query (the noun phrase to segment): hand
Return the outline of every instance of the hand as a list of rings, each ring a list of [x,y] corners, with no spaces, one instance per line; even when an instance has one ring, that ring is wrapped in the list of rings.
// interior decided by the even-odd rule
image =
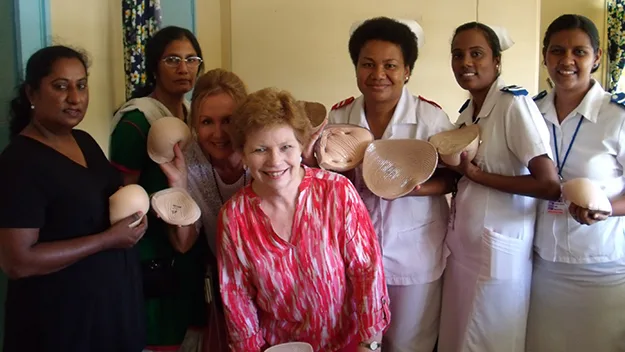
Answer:
[[[168,180],[169,187],[174,187],[186,189],[187,187],[187,168],[183,153],[178,143],[174,147],[174,158],[172,161],[164,163],[159,165],[161,169],[166,176]]]
[[[308,166],[317,166],[317,163],[314,157],[314,148],[316,143],[328,122],[327,118],[319,127],[319,129],[313,134],[312,134],[309,142],[305,148],[303,149],[302,154],[303,163]]]
[[[147,216],[145,216],[140,212],[136,213],[123,219],[112,225],[106,232],[107,239],[111,241],[113,248],[120,248],[124,249],[133,247],[143,236],[147,228]],[[140,218],[141,222],[135,227],[131,228],[130,225],[139,220]]]
[[[481,172],[481,169],[474,163],[468,159],[468,154],[465,150],[460,156],[461,160],[459,166],[454,166],[446,165],[446,167],[460,174],[465,176],[470,179],[473,180],[477,173]]]
[[[583,225],[593,225],[593,224],[607,219],[609,215],[605,213],[601,212],[594,211],[584,208],[578,206],[572,203],[571,203],[569,207],[569,212],[573,218],[575,220],[579,223]]]

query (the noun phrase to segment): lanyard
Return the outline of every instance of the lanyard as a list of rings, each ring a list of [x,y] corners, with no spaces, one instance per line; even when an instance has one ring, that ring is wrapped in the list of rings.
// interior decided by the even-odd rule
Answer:
[[[580,118],[571,140],[569,145],[565,153],[564,158],[560,164],[560,158],[558,150],[558,146],[556,134],[555,124],[552,124],[553,135],[554,139],[554,143],[555,153],[558,171],[558,175],[562,178],[562,172],[569,155],[574,142],[580,129],[583,120],[583,116],[580,116]]]

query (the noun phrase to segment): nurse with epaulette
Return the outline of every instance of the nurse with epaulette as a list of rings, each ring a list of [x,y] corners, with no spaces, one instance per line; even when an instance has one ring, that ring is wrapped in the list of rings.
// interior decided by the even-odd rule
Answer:
[[[506,86],[500,76],[501,52],[513,44],[503,28],[496,31],[481,23],[471,22],[457,28],[452,39],[451,58],[452,70],[459,85],[471,94],[471,99],[465,104],[457,121],[458,126],[478,124],[481,132],[481,142],[475,160],[471,162],[463,155],[461,165],[456,168],[463,176],[458,182],[456,194],[452,201],[452,212],[446,242],[451,252],[444,276],[439,352],[524,352],[526,323],[529,306],[532,265],[531,258],[538,198],[556,200],[560,198],[560,185],[557,172],[550,157],[549,135],[545,121],[525,89],[515,86]]]
[[[625,351],[625,217],[625,172],[625,94],[608,94],[590,74],[598,69],[602,54],[598,30],[590,19],[577,15],[563,15],[554,20],[547,29],[543,43],[544,63],[555,86],[549,94],[543,92],[535,98],[552,134],[551,145],[558,171],[564,182],[577,178],[588,178],[600,188],[610,200],[612,207],[611,216],[578,207],[563,200],[554,202],[544,202],[539,206],[535,250],[531,305],[528,323],[527,350],[534,352],[552,352]]]
[[[368,209],[382,247],[384,269],[390,298],[391,324],[384,337],[382,350],[386,352],[433,352],[438,333],[441,292],[441,278],[445,265],[446,252],[443,244],[446,231],[449,207],[443,194],[451,192],[456,174],[447,169],[437,170],[434,177],[406,196],[392,200],[381,199],[368,190],[361,177],[361,171],[357,168],[354,182]],[[348,123],[369,128],[377,139],[417,139],[426,140],[434,134],[454,128],[445,112],[436,104],[421,97],[413,96],[406,86],[414,67],[423,38],[423,32],[417,21],[397,21],[387,18],[374,18],[354,26],[349,42],[349,52],[356,71],[357,84],[362,95],[356,99],[350,98],[335,105],[329,115],[329,123]]]

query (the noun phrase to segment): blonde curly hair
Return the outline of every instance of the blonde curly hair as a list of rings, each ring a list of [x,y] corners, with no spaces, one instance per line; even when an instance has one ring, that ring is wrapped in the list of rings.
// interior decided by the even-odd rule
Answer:
[[[248,135],[263,128],[284,125],[290,126],[294,131],[295,137],[303,148],[310,140],[312,127],[303,106],[287,91],[274,88],[266,88],[250,94],[249,94],[246,100],[240,105],[232,116],[230,134],[233,147],[238,150],[242,150]]]

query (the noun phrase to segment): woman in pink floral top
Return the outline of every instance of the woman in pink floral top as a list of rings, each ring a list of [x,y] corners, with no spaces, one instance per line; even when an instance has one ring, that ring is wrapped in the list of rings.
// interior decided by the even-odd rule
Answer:
[[[218,256],[220,271],[221,294],[224,302],[232,350],[254,352],[280,343],[299,341],[310,343],[316,351],[379,351],[382,332],[389,324],[388,298],[381,261],[380,248],[367,211],[354,187],[344,176],[322,170],[301,166],[302,145],[307,145],[310,133],[310,124],[303,110],[288,92],[271,89],[265,89],[252,94],[233,116],[231,133],[233,145],[242,152],[244,161],[254,181],[234,195],[222,208],[218,222]]]

